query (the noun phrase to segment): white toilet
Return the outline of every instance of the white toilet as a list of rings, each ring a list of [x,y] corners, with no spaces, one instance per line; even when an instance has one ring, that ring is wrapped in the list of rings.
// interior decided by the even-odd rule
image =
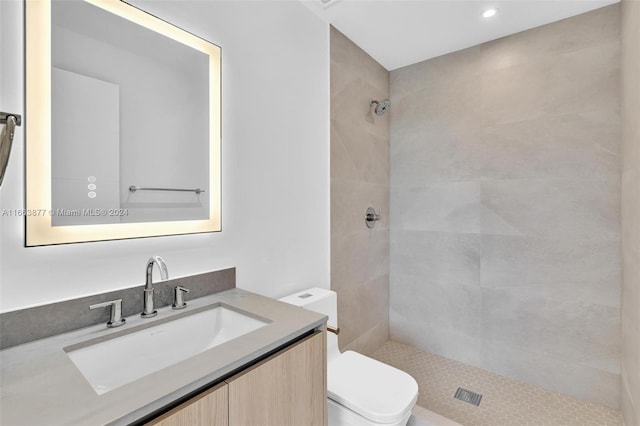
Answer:
[[[327,332],[327,379],[329,426],[377,426],[403,426],[407,424],[418,396],[418,386],[414,378],[402,371],[353,351],[339,352],[338,339],[334,333]],[[335,292],[319,288],[312,288],[280,299],[282,301],[324,314],[328,316],[327,326],[337,328],[337,296]]]

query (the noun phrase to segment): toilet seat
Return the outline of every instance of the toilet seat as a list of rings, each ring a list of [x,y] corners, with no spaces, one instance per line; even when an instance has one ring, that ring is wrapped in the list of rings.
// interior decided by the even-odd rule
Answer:
[[[408,374],[400,370],[355,352],[347,350],[327,365],[328,397],[371,421],[383,424],[387,423],[391,424],[401,421],[414,406],[418,396],[418,387],[416,381]]]

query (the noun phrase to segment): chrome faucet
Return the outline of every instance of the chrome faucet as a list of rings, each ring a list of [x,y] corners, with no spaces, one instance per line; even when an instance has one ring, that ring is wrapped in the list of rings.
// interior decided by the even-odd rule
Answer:
[[[144,291],[144,307],[140,317],[145,318],[150,318],[156,316],[157,312],[154,308],[154,290],[152,280],[153,266],[157,263],[162,280],[168,280],[168,269],[163,259],[158,256],[153,256],[147,261],[146,268],[146,281]]]

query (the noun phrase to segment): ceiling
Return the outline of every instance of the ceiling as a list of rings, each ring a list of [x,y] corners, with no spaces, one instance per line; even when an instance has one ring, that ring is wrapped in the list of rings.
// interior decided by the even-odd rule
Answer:
[[[620,0],[332,0],[325,7],[321,0],[302,0],[306,6],[353,41],[388,70],[392,70],[418,62],[572,16],[615,3]],[[482,18],[482,12],[490,7],[497,8],[497,14],[491,18]]]

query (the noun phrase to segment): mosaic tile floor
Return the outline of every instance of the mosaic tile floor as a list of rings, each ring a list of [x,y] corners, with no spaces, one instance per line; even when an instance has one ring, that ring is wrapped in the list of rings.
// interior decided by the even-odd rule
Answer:
[[[415,378],[419,386],[419,397],[417,405],[466,426],[620,426],[624,425],[620,412],[594,403],[581,401],[531,385],[429,353],[392,341],[388,341],[374,353],[373,357],[407,372]],[[454,399],[453,396],[459,386],[484,395],[479,407]]]
[[[407,424],[407,426],[463,426],[458,423],[430,411],[417,405],[412,409],[412,415]]]

